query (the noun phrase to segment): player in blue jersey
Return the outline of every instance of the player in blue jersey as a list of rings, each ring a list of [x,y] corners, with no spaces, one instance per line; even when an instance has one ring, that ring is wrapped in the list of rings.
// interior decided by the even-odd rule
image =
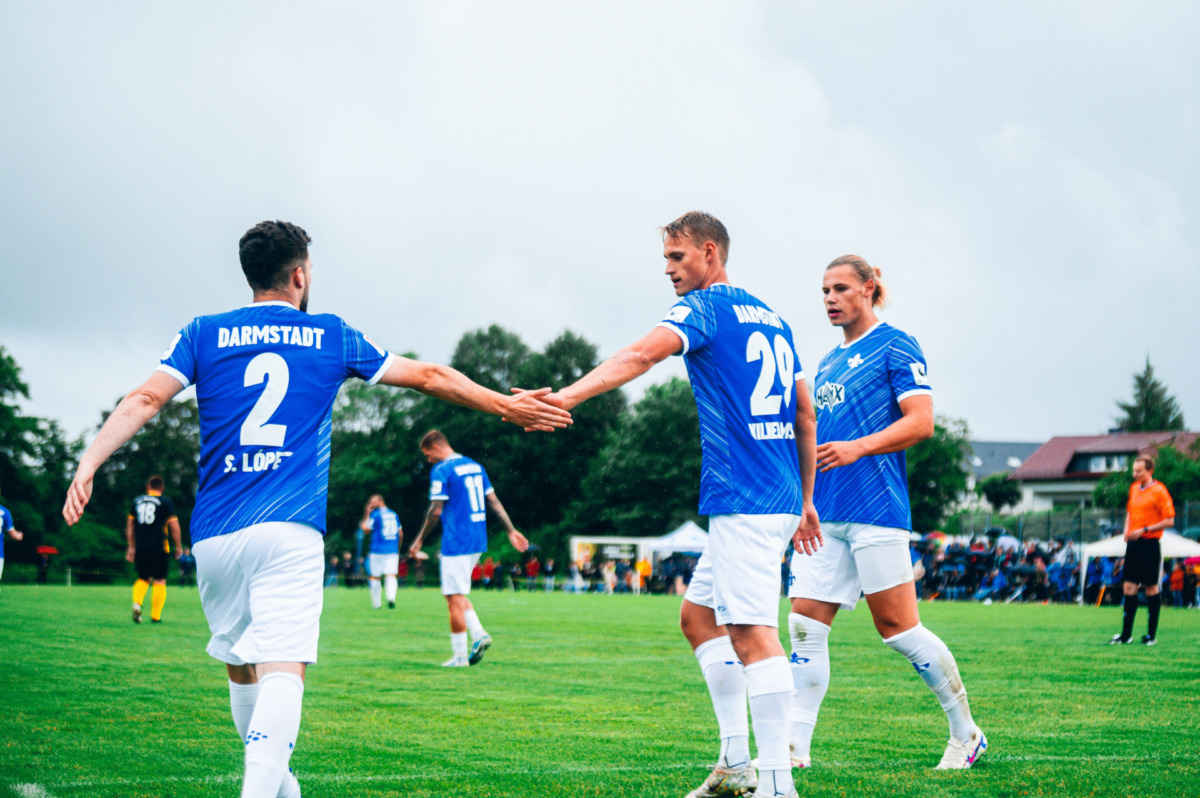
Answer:
[[[4,562],[4,538],[6,535],[14,540],[19,541],[23,539],[23,534],[15,528],[12,514],[6,507],[0,506],[0,575],[2,575]]]
[[[386,593],[389,609],[394,609],[397,594],[400,544],[403,532],[398,515],[387,507],[381,494],[374,494],[368,501],[360,528],[371,536],[368,562],[369,568],[369,589],[373,608],[378,609],[382,607],[382,593]]]
[[[62,510],[68,524],[77,523],[88,503],[96,469],[180,391],[195,383],[200,415],[199,489],[190,527],[201,601],[212,633],[207,652],[227,665],[232,715],[246,752],[242,796],[299,795],[299,787],[287,766],[299,730],[306,666],[316,661],[322,600],[323,536],[325,530],[332,404],[341,384],[349,378],[412,388],[441,399],[499,415],[527,429],[548,430],[568,424],[568,414],[541,401],[548,389],[507,397],[477,385],[453,369],[388,354],[336,315],[306,313],[312,276],[308,233],[289,222],[262,222],[241,237],[239,252],[242,269],[254,295],[252,304],[229,312],[196,318],[173,339],[153,376],[119,403],[81,459]]]
[[[617,353],[574,384],[549,397],[566,409],[632,380],[671,355],[683,354],[699,413],[702,454],[700,513],[710,515],[709,544],[698,564],[681,608],[681,628],[694,650],[711,695],[721,738],[721,754],[715,770],[688,798],[743,794],[757,786],[757,796],[796,795],[788,755],[788,720],[793,683],[778,635],[780,560],[790,539],[800,552],[813,552],[820,544],[820,529],[812,498],[815,463],[815,418],[789,326],[760,299],[727,283],[725,264],[730,240],[723,223],[707,213],[690,212],[662,229],[667,273],[680,299],[648,335]],[[750,762],[746,708],[747,691],[759,755],[759,772]]]
[[[809,766],[811,737],[829,680],[828,636],[838,608],[853,609],[862,591],[883,642],[906,657],[937,697],[949,720],[950,739],[938,769],[969,768],[985,750],[988,742],[973,721],[955,658],[942,641],[920,623],[908,543],[912,527],[904,450],[932,436],[934,429],[932,394],[924,356],[915,338],[878,320],[874,309],[886,300],[879,272],[858,256],[836,258],[825,270],[823,289],[830,323],[843,329],[845,340],[820,361],[815,382],[818,439],[815,499],[827,544],[812,558],[793,558],[790,625],[795,696],[792,719],[792,758],[800,766]]]
[[[440,522],[442,529],[440,560],[441,590],[447,601],[450,619],[452,656],[443,666],[460,667],[477,664],[493,641],[482,625],[469,599],[472,571],[487,546],[487,511],[491,510],[500,520],[507,532],[510,543],[521,553],[528,549],[528,540],[515,528],[492,486],[485,469],[477,462],[454,451],[443,433],[432,429],[421,439],[420,448],[427,461],[433,464],[430,476],[430,504],[422,527],[410,549],[411,556],[419,557],[424,539]],[[471,639],[468,655],[468,631]]]

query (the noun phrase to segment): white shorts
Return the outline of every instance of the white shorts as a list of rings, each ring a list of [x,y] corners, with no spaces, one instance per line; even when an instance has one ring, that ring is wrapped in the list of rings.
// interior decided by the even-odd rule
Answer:
[[[214,658],[231,665],[256,664],[266,662],[316,662],[320,619],[323,600],[324,546],[321,534],[310,526],[292,522],[268,522],[200,541],[193,548],[200,599],[212,634],[206,651]]]
[[[482,552],[472,554],[448,556],[441,556],[440,564],[441,591],[443,595],[469,595],[471,587],[471,572],[480,559]]]
[[[844,609],[854,610],[861,593],[873,594],[913,580],[913,571],[909,548],[909,530],[881,527],[867,524],[846,522],[821,522],[824,544],[813,556],[794,552],[791,562],[791,584],[788,592],[789,598],[803,598],[838,604]]]
[[[2,575],[3,568],[4,562],[4,558],[0,558],[0,575]],[[0,532],[1,535],[4,532]]]
[[[696,566],[684,598],[693,604],[713,608],[717,624],[756,625],[778,627],[782,556],[801,518],[791,514],[752,515],[740,514],[710,516],[709,544]]]
[[[399,567],[399,554],[381,554],[371,553],[368,559],[369,575],[373,578],[379,578],[384,575],[397,576]]]

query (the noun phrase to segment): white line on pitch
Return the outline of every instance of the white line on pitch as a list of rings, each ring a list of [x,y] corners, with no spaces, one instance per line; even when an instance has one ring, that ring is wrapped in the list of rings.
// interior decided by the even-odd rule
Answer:
[[[12,786],[12,789],[23,798],[52,798],[54,797],[41,786],[36,784],[17,784]]]

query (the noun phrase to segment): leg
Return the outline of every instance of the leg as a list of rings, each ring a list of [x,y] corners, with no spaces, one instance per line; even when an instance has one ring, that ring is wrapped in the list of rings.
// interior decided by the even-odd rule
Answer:
[[[368,576],[369,593],[372,606],[375,609],[380,609],[382,606],[382,587],[380,578],[376,576]]]
[[[1125,581],[1123,585],[1124,602],[1123,611],[1123,624],[1121,633],[1119,637],[1122,642],[1127,642],[1132,638],[1134,621],[1136,617],[1138,606],[1138,592],[1139,586],[1136,582]]]
[[[830,664],[828,642],[832,624],[840,604],[812,599],[796,598],[792,600],[792,611],[788,619],[792,650],[790,666],[795,691],[790,719],[790,757],[794,765],[809,767],[811,762],[811,743],[821,704],[827,692],[830,680]]]
[[[680,617],[681,630],[691,646],[699,664],[706,683],[717,719],[722,750],[716,766],[728,769],[743,769],[749,762],[749,727],[746,708],[746,687],[742,666],[733,648],[726,628],[717,624],[712,609],[685,599],[682,603]]]
[[[1154,641],[1156,638],[1157,630],[1161,607],[1161,601],[1160,588],[1159,584],[1145,585],[1145,591],[1148,607],[1148,630],[1147,637],[1144,642]]]
[[[461,666],[467,664],[468,658],[468,643],[467,626],[465,618],[466,608],[471,605],[463,594],[452,594],[446,596],[449,612],[452,658],[444,665],[453,666]]]
[[[794,783],[789,753],[789,719],[792,704],[793,680],[776,628],[771,626],[729,623],[728,628],[734,649],[742,660],[759,758],[759,785],[755,796],[789,796],[794,794]]]
[[[141,623],[142,607],[146,594],[150,587],[150,582],[139,574],[138,578],[135,582],[132,593],[132,615],[134,623]]]
[[[257,696],[244,738],[245,748],[245,773],[241,797],[281,795],[300,795],[294,777],[290,776],[288,765],[298,734],[301,719],[306,663],[286,662],[271,662],[252,666],[256,680]]]
[[[158,579],[153,579],[151,583],[151,621],[156,622],[161,621],[162,611],[165,605],[166,595],[166,581],[165,577]]]

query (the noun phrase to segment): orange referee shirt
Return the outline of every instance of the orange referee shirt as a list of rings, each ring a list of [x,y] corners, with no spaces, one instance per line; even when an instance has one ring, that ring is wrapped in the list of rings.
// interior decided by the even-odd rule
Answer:
[[[1164,485],[1155,480],[1143,489],[1138,482],[1131,485],[1127,507],[1129,519],[1129,529],[1135,530],[1155,524],[1176,515],[1172,499]],[[1145,533],[1142,537],[1146,539],[1157,539],[1162,537],[1162,530],[1156,530]]]

